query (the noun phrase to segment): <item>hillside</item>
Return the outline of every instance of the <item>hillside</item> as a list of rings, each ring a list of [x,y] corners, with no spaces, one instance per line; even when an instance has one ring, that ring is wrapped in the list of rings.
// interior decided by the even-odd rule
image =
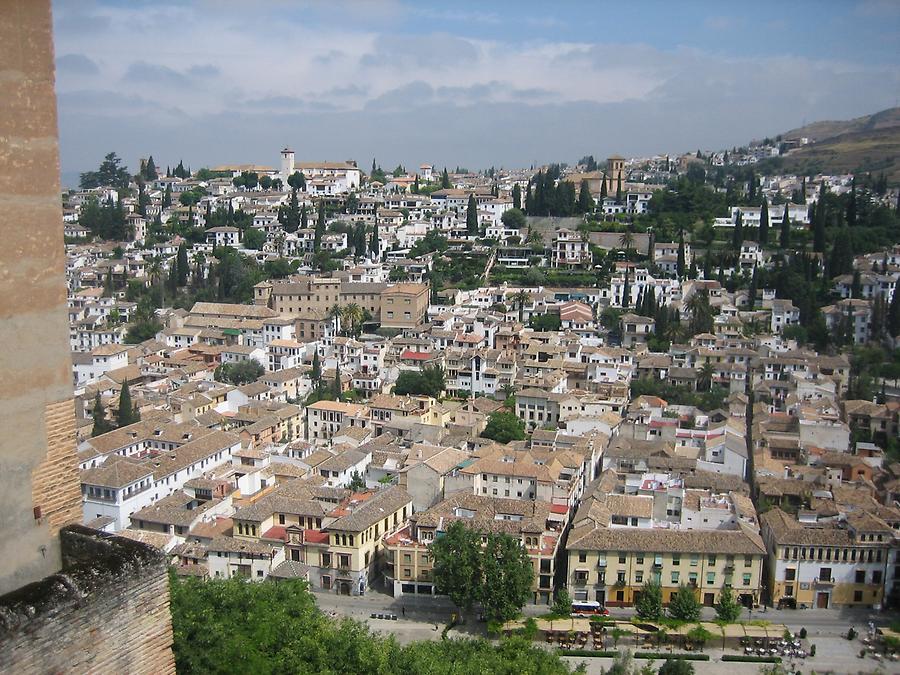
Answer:
[[[900,108],[896,107],[870,115],[846,121],[825,121],[817,122],[783,133],[784,139],[810,138],[815,142],[792,151],[780,159],[780,165],[789,171],[807,174],[852,172],[857,173],[885,173],[891,185],[900,184]]]

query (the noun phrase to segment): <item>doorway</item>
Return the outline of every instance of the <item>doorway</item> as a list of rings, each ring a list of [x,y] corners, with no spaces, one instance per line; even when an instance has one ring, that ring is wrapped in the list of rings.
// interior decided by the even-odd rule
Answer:
[[[825,592],[818,592],[816,600],[816,607],[820,609],[828,608],[829,602],[829,593]]]

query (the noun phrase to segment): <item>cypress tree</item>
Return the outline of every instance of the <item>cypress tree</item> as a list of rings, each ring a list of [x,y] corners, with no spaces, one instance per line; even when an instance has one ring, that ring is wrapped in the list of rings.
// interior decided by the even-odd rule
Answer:
[[[521,205],[522,195],[520,186],[517,182],[513,187],[512,192],[513,207],[521,210]]]
[[[325,230],[325,206],[324,199],[320,199],[318,205],[317,219],[314,236],[314,252],[319,253],[321,246],[321,240]]]
[[[171,206],[172,202],[172,194],[171,183],[167,183],[163,198],[162,203],[163,208],[167,208]]]
[[[601,204],[605,200],[608,195],[607,178],[605,172],[602,177],[601,183],[601,187],[600,198]]]
[[[447,189],[451,187],[450,181],[447,169],[445,166],[442,173],[441,186],[443,189]]]
[[[743,242],[743,220],[742,211],[738,210],[733,233],[732,247],[735,251],[739,251]]]
[[[685,267],[685,249],[683,228],[680,228],[680,237],[679,246],[677,254],[677,274],[679,279],[683,278]]]
[[[415,176],[415,178],[413,186],[413,192],[414,194],[418,194],[420,189],[419,181],[419,177],[418,172]]]
[[[578,202],[578,206],[579,212],[583,214],[590,212],[593,208],[593,200],[590,193],[588,181],[585,179],[581,181]]]
[[[312,364],[311,377],[312,382],[315,389],[319,388],[321,384],[321,376],[322,376],[320,360],[317,349],[314,353]]]
[[[755,264],[754,266],[748,293],[748,303],[751,310],[755,307],[756,298],[758,286],[758,272],[757,267]]]
[[[467,233],[471,236],[477,235],[478,231],[477,203],[474,194],[470,194],[467,206],[466,217],[466,223]]]
[[[336,363],[335,370],[335,375],[333,387],[333,395],[336,400],[340,398],[342,391],[340,368],[339,363]]]
[[[749,182],[748,187],[748,201],[751,205],[756,198],[756,191],[757,183],[755,173],[751,170]]]
[[[183,241],[179,246],[176,259],[177,279],[177,284],[180,288],[186,286],[189,273],[189,268],[186,245]]]
[[[819,253],[824,253],[826,248],[826,239],[825,224],[827,217],[827,212],[825,202],[825,189],[824,183],[820,189],[818,201],[814,212],[813,225],[813,250]]]
[[[786,249],[790,246],[791,228],[789,212],[789,205],[785,204],[784,216],[782,221],[780,235],[780,245],[782,249]]]
[[[157,171],[154,160],[152,155],[150,155],[144,167],[144,177],[149,181],[156,180],[157,176]]]
[[[92,432],[93,437],[106,433],[111,430],[111,423],[106,419],[104,407],[102,403],[99,391],[95,395],[94,404],[92,410],[93,427]]]
[[[622,174],[623,173],[619,172],[617,181],[616,196],[616,202],[621,204],[622,198],[622,193],[623,189],[622,182]]]
[[[120,428],[134,423],[134,414],[128,381],[127,378],[123,383],[120,392],[117,416],[117,426]]]
[[[856,226],[857,216],[856,178],[853,178],[851,190],[848,196],[848,200],[846,214],[847,225],[850,227]]]
[[[623,309],[627,309],[630,303],[630,296],[629,273],[629,269],[626,265],[624,278],[622,304]]]
[[[761,247],[765,247],[768,243],[769,221],[769,217],[767,200],[763,198],[760,214],[759,237],[759,242]]]
[[[374,258],[378,258],[380,251],[380,243],[378,225],[376,220],[376,224],[373,226],[373,230],[371,235],[369,249],[372,254]]]

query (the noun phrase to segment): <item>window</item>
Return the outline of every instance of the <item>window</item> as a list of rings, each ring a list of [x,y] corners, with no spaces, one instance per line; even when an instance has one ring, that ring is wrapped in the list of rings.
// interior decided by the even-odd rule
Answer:
[[[872,583],[876,585],[881,584],[882,580],[882,570],[874,570],[872,573]]]
[[[679,566],[680,564],[680,554],[673,554],[672,559],[672,565],[675,566]]]
[[[643,573],[642,571],[638,571],[636,572],[635,573],[635,583],[639,584],[643,583]]]
[[[680,573],[676,571],[672,571],[674,572],[671,572],[671,583],[674,584],[678,584],[679,582]]]
[[[619,565],[620,564],[625,564],[626,562],[626,557],[624,553],[620,552],[618,558]]]
[[[587,554],[586,551],[580,551],[579,554],[579,562],[581,563],[585,563],[587,558]]]
[[[621,584],[625,584],[625,572],[623,571],[619,571],[617,575],[617,582]]]
[[[709,554],[708,559],[708,564],[711,565],[715,565],[716,563],[716,555],[714,554]]]
[[[710,585],[714,584],[715,582],[715,573],[710,571],[707,575],[706,583]]]
[[[863,592],[859,590],[855,591],[854,592],[853,601],[856,602],[861,602],[863,599]]]
[[[694,567],[698,565],[699,561],[699,555],[697,554],[692,554],[691,557],[691,566]]]
[[[644,558],[642,554],[638,554],[636,558],[635,563],[638,565],[643,565],[644,563]],[[620,563],[624,563],[624,559],[620,558]]]
[[[857,570],[855,573],[855,583],[861,584],[865,583],[865,578],[866,574],[865,570]]]
[[[743,585],[748,587],[751,583],[751,574],[747,573],[743,574]]]

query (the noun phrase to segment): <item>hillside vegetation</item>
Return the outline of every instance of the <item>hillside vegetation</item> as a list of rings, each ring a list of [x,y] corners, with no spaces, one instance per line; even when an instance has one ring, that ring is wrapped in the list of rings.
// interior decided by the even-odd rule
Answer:
[[[767,161],[772,167],[806,175],[821,173],[884,173],[891,185],[900,184],[900,108],[896,107],[881,112],[847,121],[827,121],[817,122],[787,132],[782,136],[787,140],[807,137],[816,142],[791,151],[785,156]]]

